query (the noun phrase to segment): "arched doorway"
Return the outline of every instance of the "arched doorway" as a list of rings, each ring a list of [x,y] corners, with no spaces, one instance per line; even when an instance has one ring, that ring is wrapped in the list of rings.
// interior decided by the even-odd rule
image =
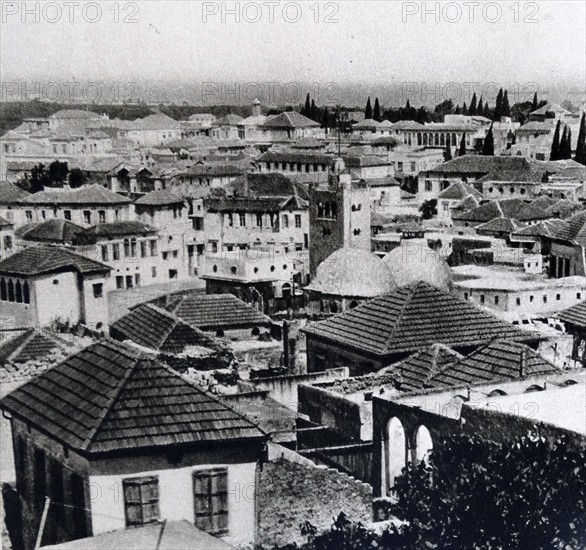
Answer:
[[[406,465],[407,445],[405,431],[401,422],[398,418],[394,417],[389,422],[387,427],[385,457],[383,464],[384,471],[383,474],[383,495],[390,495],[396,479],[401,474],[403,469]]]
[[[415,462],[418,463],[423,460],[428,460],[430,451],[433,449],[433,442],[429,430],[422,424],[418,429],[416,433],[415,442]]]

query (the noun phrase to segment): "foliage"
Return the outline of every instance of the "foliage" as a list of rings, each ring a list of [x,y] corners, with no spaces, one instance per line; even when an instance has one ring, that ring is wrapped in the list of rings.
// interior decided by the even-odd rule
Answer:
[[[67,162],[62,162],[55,159],[47,168],[41,163],[32,167],[30,176],[26,176],[23,181],[17,182],[20,187],[32,193],[40,192],[46,187],[63,187],[68,178],[69,171]]]
[[[493,127],[492,123],[484,141],[481,155],[488,156],[494,156],[494,142]]]
[[[69,184],[71,188],[78,188],[83,186],[86,182],[86,175],[81,169],[77,168],[72,168],[69,174]]]
[[[423,202],[419,209],[422,214],[422,219],[427,220],[432,218],[437,215],[437,199],[432,199]]]
[[[578,137],[576,153],[574,160],[586,166],[586,113],[582,115]]]
[[[362,525],[351,523],[342,515],[335,520],[330,531],[317,535],[304,524],[303,531],[308,537],[308,543],[302,546],[302,550],[344,550],[370,548],[381,550],[458,550],[465,549],[508,550],[578,550],[586,547],[586,464],[581,450],[572,446],[565,436],[556,441],[547,441],[535,433],[504,443],[496,443],[480,437],[458,434],[439,441],[427,460],[405,468],[395,483],[397,501],[388,503],[388,511],[404,522],[400,528],[392,525],[380,534],[369,530]],[[292,550],[298,547],[291,545],[281,550]]]
[[[555,130],[553,139],[552,144],[550,156],[550,160],[554,161],[560,159],[560,149],[561,145],[560,140],[561,126],[561,122],[562,121],[558,120]]]
[[[373,115],[373,111],[371,103],[371,99],[369,96],[367,102],[365,109],[365,119],[372,119]]]

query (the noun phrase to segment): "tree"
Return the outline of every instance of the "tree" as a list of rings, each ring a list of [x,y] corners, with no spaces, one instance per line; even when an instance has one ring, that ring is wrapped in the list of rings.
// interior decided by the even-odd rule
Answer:
[[[62,162],[57,160],[52,162],[49,166],[48,181],[47,185],[51,186],[62,187],[67,180],[67,178],[69,171],[68,167],[67,162]]]
[[[69,174],[69,184],[71,188],[78,188],[83,186],[86,182],[86,178],[85,174],[81,169],[77,168],[72,168]]]
[[[301,113],[305,116],[309,118],[310,117],[311,107],[311,103],[310,94],[308,93],[306,97],[305,105]]]
[[[437,199],[432,199],[423,202],[419,208],[419,212],[421,212],[421,216],[423,220],[427,220],[432,218],[437,215]]]
[[[530,112],[532,112],[538,109],[538,101],[537,92],[535,92],[531,106],[531,108]]]
[[[446,143],[446,147],[444,153],[444,161],[447,161],[445,162],[452,160],[452,155],[450,143]]]
[[[575,161],[580,163],[586,166],[586,113],[583,113],[581,120],[576,150]]]
[[[493,123],[490,128],[485,138],[481,154],[485,156],[494,156],[494,148]]]
[[[482,115],[484,111],[483,97],[481,95],[477,108],[477,115],[482,116]]]
[[[508,90],[505,90],[503,99],[502,108],[502,115],[500,116],[510,117],[511,115],[511,110],[509,101],[508,96]]]
[[[329,128],[330,126],[330,114],[327,106],[323,109],[321,117],[321,127],[325,129]]]
[[[365,110],[365,119],[372,119],[373,115],[373,112],[371,104],[371,99],[369,95],[367,102],[367,104]]]
[[[483,116],[488,119],[492,119],[493,114],[492,116],[491,110],[487,101],[485,104],[483,113],[482,117]]]
[[[312,98],[311,102],[309,119],[310,118],[318,123],[319,120],[319,111],[316,105],[314,100]]]
[[[554,132],[554,134],[550,156],[550,160],[554,161],[559,160],[560,156],[560,142],[561,122],[559,119]]]
[[[462,110],[459,104],[458,103],[455,110],[455,114],[459,114],[458,115],[462,114]]]
[[[463,132],[459,148],[458,156],[462,156],[466,155],[466,134],[464,133]]]
[[[476,116],[477,114],[477,97],[475,92],[474,91],[472,98],[469,109],[468,110],[468,115],[472,116]]]
[[[571,129],[568,125],[564,125],[564,129],[560,143],[559,152],[559,160],[567,159],[571,159]]]
[[[497,96],[494,113],[494,120],[496,121],[500,121],[500,120],[503,115],[503,90],[501,87],[500,89]]]
[[[464,102],[462,108],[462,114],[464,115],[468,115],[469,113],[468,108],[466,102]]]
[[[381,110],[379,100],[377,96],[375,99],[375,103],[373,115],[374,120],[378,121],[379,123],[381,120]]]

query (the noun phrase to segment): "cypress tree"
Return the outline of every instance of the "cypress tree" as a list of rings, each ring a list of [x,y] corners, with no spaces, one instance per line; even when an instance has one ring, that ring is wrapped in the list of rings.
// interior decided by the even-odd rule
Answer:
[[[365,119],[372,119],[373,115],[373,112],[371,104],[371,99],[369,95],[367,102],[367,104],[365,110]]]
[[[482,115],[484,111],[483,98],[481,95],[477,108],[477,115],[482,116]]]
[[[537,92],[535,92],[530,112],[532,112],[538,109],[538,103]]]
[[[470,106],[468,110],[468,114],[471,116],[475,116],[477,113],[477,97],[475,92],[474,92]]]
[[[511,116],[511,110],[509,101],[508,96],[508,90],[505,90],[503,99],[502,108],[502,116],[509,117]]]
[[[456,106],[455,113],[456,114],[462,114],[462,111],[459,104]]]
[[[483,116],[488,119],[492,119],[492,115],[488,102],[486,102],[484,108]]]
[[[572,157],[572,131],[571,127],[568,126],[567,147],[566,159],[571,159]]]
[[[321,119],[321,127],[326,129],[329,128],[330,124],[330,116],[329,111],[327,106],[323,108]]]
[[[559,160],[567,159],[571,159],[571,128],[565,124],[560,144],[559,151]]]
[[[468,108],[466,102],[464,102],[463,105],[462,110],[462,114],[464,115],[468,115]]]
[[[444,153],[444,161],[447,161],[445,162],[452,160],[452,155],[450,143],[448,142],[446,145],[446,147]]]
[[[310,114],[309,118],[317,122],[319,118],[319,111],[316,105],[314,100],[312,98],[311,103],[310,110]]]
[[[485,156],[494,156],[494,144],[493,127],[492,123],[484,141],[482,152],[481,154]]]
[[[376,98],[375,99],[375,103],[373,115],[374,120],[378,121],[379,123],[381,120],[381,112],[380,105],[378,97]]]
[[[550,160],[554,161],[559,160],[560,156],[560,141],[561,121],[558,120],[554,134],[551,150],[550,156]]]
[[[503,89],[501,88],[498,93],[496,101],[495,109],[494,114],[494,120],[496,121],[500,121],[501,116],[503,116]]]
[[[463,132],[459,148],[458,156],[462,156],[466,155],[466,134],[464,133]]]
[[[310,101],[310,94],[308,93],[306,97],[305,106],[302,112],[303,115],[309,118],[310,116],[311,105]]]
[[[578,138],[576,153],[574,160],[586,166],[586,113],[583,113],[581,120]]]

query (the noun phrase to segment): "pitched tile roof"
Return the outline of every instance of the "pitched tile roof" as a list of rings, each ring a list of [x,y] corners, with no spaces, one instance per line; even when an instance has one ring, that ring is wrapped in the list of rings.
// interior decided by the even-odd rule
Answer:
[[[130,130],[160,130],[181,129],[181,123],[162,113],[156,113],[143,118],[135,120],[130,123]]]
[[[231,113],[215,121],[215,125],[222,126],[234,126],[241,122],[243,119],[241,116]]]
[[[212,164],[195,164],[185,170],[182,174],[186,176],[200,177],[235,176],[239,176],[247,172],[242,167],[233,165],[229,163],[216,163]]]
[[[109,190],[98,184],[92,184],[72,190],[61,190],[63,191],[47,190],[29,195],[21,201],[24,204],[42,204],[51,205],[55,204],[68,205],[77,205],[86,204],[90,206],[106,205],[127,204],[131,202],[129,199]]]
[[[537,200],[526,204],[517,210],[514,217],[520,221],[534,221],[547,219],[551,216],[547,213],[547,209],[543,206],[545,205],[539,199]]]
[[[14,275],[27,276],[38,275],[62,271],[66,271],[72,269],[82,274],[102,272],[110,272],[111,268],[106,265],[69,251],[63,248],[46,246],[32,246],[12,255],[0,262],[0,273]]]
[[[9,205],[22,203],[20,202],[30,196],[30,193],[11,183],[7,182],[0,182],[0,204],[4,204]]]
[[[255,325],[266,325],[271,323],[271,319],[252,306],[244,302],[231,294],[206,294],[188,292],[184,293],[172,294],[158,298],[152,302],[172,312],[188,324],[202,329],[211,328],[215,329],[219,328]]]
[[[67,220],[61,219],[52,219],[41,223],[29,224],[18,231],[19,237],[25,240],[31,241],[53,243],[71,243],[77,233],[83,230],[82,227]]]
[[[381,297],[376,298],[355,308],[320,322],[310,324],[304,330],[308,335],[321,338],[377,355],[386,355],[414,352],[432,344],[441,343],[455,348],[480,345],[496,337],[508,338],[523,341],[535,341],[540,338],[534,334],[523,331],[453,295],[423,282],[418,282]]]
[[[475,155],[464,155],[438,165],[427,171],[430,172],[448,174],[467,174],[474,175],[481,174],[485,175],[496,170],[522,170],[526,169],[530,166],[528,160],[522,157],[489,156]]]
[[[497,233],[511,233],[518,230],[524,226],[516,220],[511,218],[502,217],[498,217],[480,225],[475,228],[478,233],[492,234]]]
[[[0,365],[7,363],[23,363],[33,359],[41,359],[55,349],[65,349],[65,342],[45,331],[30,328],[5,341],[0,344]]]
[[[138,199],[135,203],[136,205],[145,206],[162,206],[182,203],[185,201],[178,192],[169,186],[167,189],[153,191]]]
[[[100,115],[96,113],[88,111],[77,109],[64,109],[56,112],[48,117],[50,119],[99,119]]]
[[[414,391],[421,390],[427,387],[428,381],[439,372],[444,370],[454,363],[463,358],[463,356],[447,346],[440,344],[435,344],[410,356],[403,361],[384,370],[394,372],[400,381],[400,387],[401,391]]]
[[[576,325],[580,327],[586,328],[586,301],[583,301],[569,308],[558,313],[557,317],[563,321]]]
[[[316,153],[293,151],[268,151],[259,157],[256,162],[269,162],[302,163],[313,164],[313,163],[330,165],[334,157],[331,155],[320,153]]]
[[[481,193],[471,186],[465,183],[461,182],[456,182],[443,191],[438,195],[438,199],[455,200],[460,200],[465,198],[471,195],[472,196],[480,199],[483,195]]]
[[[99,238],[103,237],[107,238],[112,237],[117,237],[131,235],[153,235],[158,233],[158,229],[140,221],[132,220],[128,221],[122,221],[98,224],[88,228],[82,228],[77,233],[74,239],[74,244],[86,244],[95,243]]]
[[[460,220],[475,223],[485,223],[497,217],[509,217],[516,218],[518,211],[527,204],[519,199],[505,199],[503,200],[493,200],[472,209],[463,211],[457,210],[452,212],[452,218],[455,220]]]
[[[289,112],[284,112],[268,119],[261,125],[265,128],[306,128],[313,127],[315,128],[320,126],[320,124],[295,111],[291,111]]]
[[[508,380],[532,376],[560,373],[560,369],[542,357],[531,348],[518,342],[499,339],[491,342],[457,362],[449,365],[441,372],[432,377],[427,383],[429,387],[462,386],[502,380]]]
[[[579,211],[583,210],[583,205],[579,204],[567,199],[560,199],[559,201],[555,202],[549,206],[545,209],[545,213],[550,217],[564,219],[568,218]]]
[[[198,388],[152,356],[110,340],[105,340],[83,350],[6,396],[0,403],[1,408],[39,428],[61,442],[82,453],[99,453],[140,448],[246,439],[263,439],[266,435],[246,418],[215,397]]]
[[[176,354],[184,351],[186,347],[195,346],[217,350],[223,347],[217,340],[205,334],[200,330],[186,323],[172,312],[159,307],[151,303],[143,303],[132,309],[129,313],[112,324],[111,328],[125,337],[144,347],[158,350],[163,352]]]
[[[304,200],[308,199],[308,192],[305,186],[282,174],[276,173],[248,173],[232,181],[226,188],[226,194],[243,197],[261,197],[265,198],[272,197],[287,198],[293,196],[297,196]]]
[[[560,227],[566,224],[564,220],[552,219],[554,220],[545,220],[538,223],[523,228],[516,231],[512,234],[513,239],[525,237],[552,237],[557,234]]]

